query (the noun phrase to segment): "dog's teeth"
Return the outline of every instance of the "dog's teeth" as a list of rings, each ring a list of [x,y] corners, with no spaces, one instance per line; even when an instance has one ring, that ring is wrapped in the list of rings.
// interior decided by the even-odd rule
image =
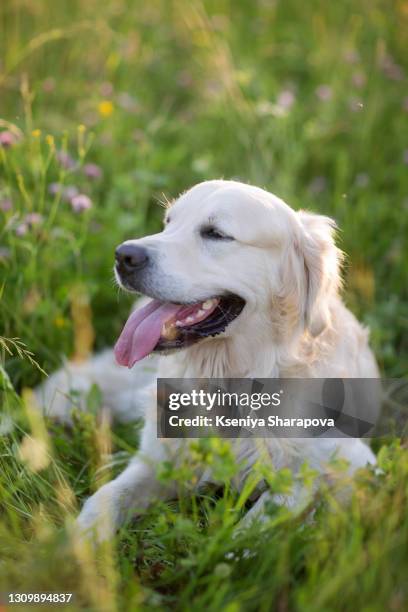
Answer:
[[[178,319],[175,323],[176,326],[182,326],[182,322],[179,320]]]
[[[202,303],[202,309],[207,310],[209,310],[213,305],[215,300],[213,299],[207,299],[206,301]]]
[[[189,316],[185,319],[186,323],[190,323],[194,322],[194,318],[195,317]]]
[[[165,340],[175,340],[178,336],[180,332],[180,331],[173,323],[169,323],[167,322],[162,326],[161,335]]]
[[[171,329],[171,325],[164,323],[161,329],[161,335],[165,337],[166,337],[169,332]]]
[[[205,311],[201,309],[197,312],[197,315],[195,316],[199,317],[203,316],[205,313]]]

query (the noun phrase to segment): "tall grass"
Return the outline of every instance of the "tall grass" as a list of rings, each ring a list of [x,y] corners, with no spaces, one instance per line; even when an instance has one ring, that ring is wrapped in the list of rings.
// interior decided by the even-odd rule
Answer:
[[[90,415],[77,415],[76,429],[68,431],[37,418],[28,391],[67,357],[78,361],[115,340],[130,306],[129,298],[119,297],[112,281],[112,253],[120,241],[160,229],[161,203],[198,181],[216,177],[237,178],[268,188],[294,205],[332,215],[341,227],[340,245],[347,253],[345,301],[368,326],[383,375],[400,376],[407,372],[407,155],[406,28],[407,2],[378,0],[339,3],[283,1],[178,0],[149,3],[122,0],[38,2],[12,0],[0,6],[0,341],[1,360],[0,471],[0,590],[71,590],[77,593],[73,609],[205,608],[234,611],[240,609],[403,610],[407,600],[406,449],[389,440],[379,451],[383,475],[365,471],[354,481],[351,508],[338,508],[332,490],[321,491],[313,521],[271,507],[268,521],[231,540],[233,526],[250,503],[229,487],[223,492],[206,491],[197,498],[187,493],[180,503],[153,508],[149,516],[125,528],[111,548],[96,554],[79,546],[70,534],[70,522],[83,498],[122,467],[137,446],[138,428],[109,428],[97,419],[98,390],[89,394]],[[196,448],[197,460],[218,462],[228,483],[234,472],[227,447]],[[270,487],[289,487],[287,473],[274,478],[269,469]],[[176,478],[185,483],[191,478],[187,466]]]

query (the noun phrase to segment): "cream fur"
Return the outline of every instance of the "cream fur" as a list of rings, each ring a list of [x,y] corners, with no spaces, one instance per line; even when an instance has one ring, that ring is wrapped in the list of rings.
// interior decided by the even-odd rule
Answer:
[[[83,532],[95,527],[99,539],[108,538],[129,514],[145,510],[153,499],[175,496],[175,488],[171,483],[165,488],[155,480],[155,470],[158,463],[166,458],[177,462],[188,450],[188,444],[180,440],[157,440],[156,434],[154,384],[157,375],[164,377],[378,377],[378,369],[368,343],[367,332],[344,305],[339,297],[341,254],[334,242],[335,223],[329,218],[302,211],[296,212],[275,196],[261,189],[231,181],[209,181],[197,185],[177,199],[168,212],[170,219],[163,232],[135,241],[155,251],[155,262],[151,274],[145,281],[145,293],[157,298],[174,302],[199,301],[227,290],[246,299],[245,309],[221,336],[204,340],[186,350],[161,357],[154,356],[141,361],[130,373],[116,365],[110,351],[81,366],[69,365],[51,378],[39,393],[46,408],[58,418],[69,420],[69,403],[64,395],[70,385],[70,378],[84,393],[94,381],[101,386],[106,405],[117,418],[127,421],[143,413],[145,420],[140,451],[118,478],[104,486],[87,501],[77,522]],[[271,463],[274,469],[289,467],[295,472],[305,460],[324,475],[328,460],[336,454],[349,460],[350,472],[375,460],[371,450],[358,439],[297,439],[254,441],[245,439],[233,442],[238,461],[245,457],[248,465],[238,480],[239,487],[259,456]],[[204,223],[213,223],[235,238],[233,242],[204,244],[197,229]],[[280,502],[290,504],[300,503],[304,492],[298,491]],[[251,515],[260,513],[269,494],[264,492]],[[211,473],[202,471],[199,482],[212,479]]]

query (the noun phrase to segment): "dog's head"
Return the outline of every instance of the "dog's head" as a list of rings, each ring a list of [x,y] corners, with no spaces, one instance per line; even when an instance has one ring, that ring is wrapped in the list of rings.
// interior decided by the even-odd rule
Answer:
[[[262,189],[231,181],[209,181],[195,186],[180,197],[166,212],[164,231],[139,240],[128,240],[117,248],[115,272],[119,284],[127,290],[140,292],[154,299],[149,304],[131,315],[116,346],[116,354],[119,362],[129,367],[152,351],[183,348],[201,340],[222,334],[226,338],[231,337],[243,325],[251,332],[251,325],[260,320],[272,327],[276,338],[306,330],[313,336],[319,335],[330,322],[329,304],[340,284],[339,268],[340,254],[333,241],[334,222],[329,218],[301,211],[296,213],[280,199]]]

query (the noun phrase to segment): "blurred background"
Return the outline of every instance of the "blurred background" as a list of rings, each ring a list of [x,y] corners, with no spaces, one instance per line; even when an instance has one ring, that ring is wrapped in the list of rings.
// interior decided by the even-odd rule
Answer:
[[[68,527],[87,496],[122,470],[137,448],[140,423],[110,426],[103,417],[102,397],[96,385],[87,394],[87,413],[74,412],[72,430],[40,418],[30,389],[68,358],[78,362],[116,340],[133,301],[113,285],[113,249],[125,239],[161,230],[163,203],[203,179],[236,178],[272,190],[295,208],[306,208],[334,217],[340,227],[339,244],[347,254],[345,302],[370,329],[372,342],[384,376],[400,377],[408,371],[408,181],[407,0],[216,0],[4,0],[0,2],[0,609],[5,592],[74,592],[73,610],[112,612],[121,610],[302,611],[337,610],[406,611],[408,468],[406,439],[375,440],[379,470],[364,470],[346,487],[352,491],[350,506],[340,507],[335,487],[321,486],[310,507],[293,514],[285,507],[266,507],[266,522],[238,532],[236,526],[251,503],[252,487],[261,480],[276,494],[287,494],[295,481],[310,490],[315,477],[307,464],[297,477],[259,461],[242,492],[237,494],[233,481],[239,467],[226,440],[193,440],[186,460],[175,467],[165,462],[157,473],[163,481],[174,480],[185,494],[179,501],[154,505],[143,519],[129,523],[110,546],[94,555],[81,548]],[[196,496],[197,469],[205,466],[225,485],[223,492],[207,490]],[[341,485],[345,466],[336,460],[330,466],[330,481]]]
[[[408,1],[346,0],[340,2],[279,0],[184,0],[145,2],[137,0],[58,0],[8,0],[0,5],[0,331],[7,370],[17,387],[36,384],[42,375],[30,362],[34,358],[45,371],[56,369],[64,355],[79,360],[116,339],[131,304],[130,296],[119,295],[112,281],[113,251],[119,242],[161,229],[162,203],[199,181],[212,178],[234,178],[272,190],[295,208],[308,208],[334,217],[341,228],[339,243],[348,255],[345,270],[347,304],[371,329],[373,343],[384,375],[399,376],[407,372],[407,309],[408,149],[406,67]]]

